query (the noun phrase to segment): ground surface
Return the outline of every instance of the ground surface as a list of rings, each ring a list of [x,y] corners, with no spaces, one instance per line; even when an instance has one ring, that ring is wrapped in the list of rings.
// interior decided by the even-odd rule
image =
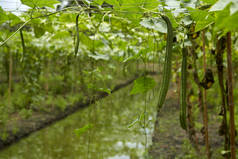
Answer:
[[[188,138],[188,134],[180,127],[179,120],[179,105],[176,93],[173,92],[173,90],[170,90],[168,97],[162,111],[159,116],[157,127],[158,129],[155,131],[152,139],[153,143],[150,148],[149,152],[153,159],[173,159],[177,158],[186,159],[196,159],[196,158],[200,159],[204,158],[204,145],[203,138],[201,134],[197,128],[197,136],[199,144],[200,154],[196,153]],[[216,159],[220,159],[224,158],[220,155],[222,148],[223,141],[223,137],[218,135],[218,130],[220,123],[216,113],[212,107],[209,110],[210,117],[209,115],[209,132],[211,147],[213,153],[212,158]],[[202,119],[200,116],[199,122],[202,123]]]

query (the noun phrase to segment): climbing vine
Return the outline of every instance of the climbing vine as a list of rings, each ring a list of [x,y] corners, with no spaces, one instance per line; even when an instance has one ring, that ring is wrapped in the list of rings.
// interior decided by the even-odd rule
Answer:
[[[116,84],[123,80],[136,77],[130,95],[145,94],[145,103],[144,112],[137,117],[128,127],[132,127],[139,122],[144,129],[146,148],[147,146],[147,137],[146,126],[148,101],[146,93],[153,89],[158,88],[155,132],[158,128],[157,124],[171,90],[175,87],[173,83],[176,79],[179,93],[174,98],[179,99],[180,113],[178,122],[183,130],[191,134],[202,134],[206,149],[203,154],[206,154],[207,158],[212,158],[211,135],[209,136],[210,116],[220,119],[217,113],[223,118],[217,131],[224,136],[224,149],[220,153],[226,158],[236,159],[235,151],[237,111],[235,108],[237,95],[235,79],[237,75],[237,36],[238,24],[233,22],[238,21],[238,2],[234,0],[212,0],[178,1],[173,2],[152,0],[119,0],[71,1],[64,5],[57,0],[21,0],[21,3],[30,8],[19,13],[5,10],[0,6],[0,59],[1,63],[0,70],[0,107],[9,107],[9,112],[4,111],[0,112],[9,116],[20,113],[23,118],[28,118],[32,113],[40,111],[49,112],[56,109],[62,111],[68,110],[67,103],[74,104],[80,101],[95,101],[98,92],[110,95]],[[93,126],[89,124],[76,130],[80,134]],[[194,117],[197,107],[203,122]],[[151,72],[158,74],[156,79],[149,76]],[[0,121],[7,125],[7,121],[0,116]],[[210,108],[210,104],[214,107],[219,107],[219,112],[214,113],[218,108]],[[91,139],[89,134],[89,147]],[[196,141],[196,147],[200,146]],[[216,93],[219,89],[220,95]]]

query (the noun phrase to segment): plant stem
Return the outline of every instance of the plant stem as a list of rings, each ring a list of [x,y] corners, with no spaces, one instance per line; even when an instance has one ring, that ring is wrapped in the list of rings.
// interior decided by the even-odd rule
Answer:
[[[11,106],[11,97],[12,83],[12,54],[10,50],[9,52],[9,78],[7,79],[9,79],[8,83],[9,81],[8,86],[8,99],[9,109]],[[8,49],[9,51],[9,48]]]
[[[236,159],[235,144],[235,128],[234,111],[234,106],[233,91],[232,74],[232,58],[231,41],[231,34],[229,31],[227,34],[227,62],[228,68],[227,66],[228,78],[228,103],[230,114],[230,143],[231,155],[231,159]]]
[[[207,110],[206,95],[206,89],[204,89],[203,94],[203,117],[204,117],[203,119],[205,131],[205,140],[206,148],[207,158],[209,159],[211,158],[210,153],[211,155],[210,150],[209,140],[208,131],[208,115]],[[203,48],[202,46],[203,54],[203,64],[204,74],[206,71],[206,58],[205,43],[205,31],[203,31],[202,34]]]
[[[220,115],[224,116],[223,117],[222,126],[221,124],[220,130],[224,136],[225,143],[224,144],[224,150],[226,150],[226,152],[229,148],[229,134],[227,122],[227,112],[226,101],[226,97],[224,83],[223,61],[223,55],[225,47],[222,46],[225,41],[223,37],[217,41],[216,48],[216,61],[218,76],[220,91],[221,95],[222,105]],[[227,155],[224,157],[227,159],[230,157]]]

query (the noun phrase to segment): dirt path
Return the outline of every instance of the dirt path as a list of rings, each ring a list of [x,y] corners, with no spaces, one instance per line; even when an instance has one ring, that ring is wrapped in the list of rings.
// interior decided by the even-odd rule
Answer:
[[[197,132],[198,140],[199,144],[200,154],[196,153],[188,138],[188,134],[180,127],[179,120],[179,106],[178,99],[174,98],[178,95],[170,91],[169,95],[163,108],[160,114],[156,130],[154,132],[152,140],[153,144],[150,148],[149,153],[152,157],[154,159],[201,159],[205,158],[203,154],[204,154],[204,145],[203,138],[198,128],[197,127]],[[223,141],[223,137],[218,135],[219,120],[216,114],[216,112],[212,112],[213,109],[209,109],[209,114],[213,114],[209,116],[210,123],[209,121],[209,129],[210,141],[213,154],[211,158],[217,159],[221,159],[223,158],[220,153],[222,149]],[[199,123],[202,123],[200,116],[199,118]]]

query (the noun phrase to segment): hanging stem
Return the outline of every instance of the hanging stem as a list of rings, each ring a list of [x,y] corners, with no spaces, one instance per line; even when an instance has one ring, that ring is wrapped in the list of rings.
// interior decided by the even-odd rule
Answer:
[[[200,84],[200,80],[198,74],[197,61],[196,63],[197,56],[195,52],[195,45],[193,41],[193,46],[191,47],[190,48],[191,53],[193,57],[193,68],[194,66],[193,75],[194,81],[196,84],[198,88],[198,106],[202,112],[203,109],[202,107],[203,105],[203,97],[202,88]],[[197,145],[197,149],[199,153],[199,148]],[[196,138],[196,140],[196,144],[199,145],[197,144],[198,142]],[[202,118],[204,119],[203,115],[202,113]]]
[[[228,68],[227,66],[228,78],[228,103],[230,114],[230,143],[231,155],[231,159],[236,159],[235,144],[235,127],[234,110],[234,106],[233,91],[232,74],[232,58],[231,41],[231,34],[229,31],[227,34],[227,62]]]
[[[8,86],[8,96],[9,108],[11,104],[11,96],[12,82],[12,62],[13,64],[12,59],[12,54],[10,50],[9,52],[9,78],[7,79],[9,79],[8,83],[9,81]]]
[[[223,68],[224,68],[223,63],[223,55],[225,47],[223,47],[225,41],[224,37],[217,41],[216,48],[216,61],[218,76],[220,90],[222,102],[222,105],[220,115],[224,116],[223,117],[223,120],[219,131],[221,135],[224,135],[224,139],[225,141],[224,146],[224,150],[226,150],[226,152],[229,148],[229,134],[227,122],[227,115],[226,100],[225,89],[224,85]],[[227,159],[230,157],[226,155],[225,158]]]
[[[197,61],[196,63],[197,56],[195,52],[194,46],[195,48],[194,42],[193,41],[193,46],[191,47],[190,48],[191,54],[192,52],[193,60],[193,66],[194,64],[193,68],[194,66],[193,75],[194,81],[198,87],[199,92],[198,95],[198,100],[199,108],[202,108],[203,104],[203,99],[202,88],[200,84],[200,80],[198,74]]]
[[[208,131],[208,115],[207,110],[206,95],[206,89],[204,89],[203,92],[203,119],[205,134],[205,140],[206,148],[207,158],[209,159],[211,158],[210,153],[211,155],[210,150],[209,140]],[[206,58],[205,43],[205,31],[203,31],[202,34],[203,48],[202,46],[203,54],[203,64],[204,74],[206,71]]]

